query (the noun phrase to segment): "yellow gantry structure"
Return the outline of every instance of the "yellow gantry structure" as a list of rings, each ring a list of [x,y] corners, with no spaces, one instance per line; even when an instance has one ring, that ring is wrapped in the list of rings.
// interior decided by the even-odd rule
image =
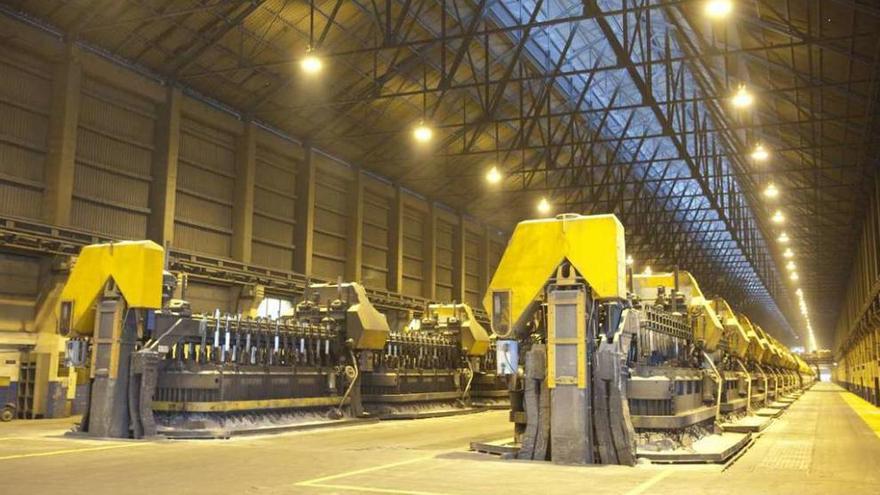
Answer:
[[[530,308],[541,301],[541,293],[548,280],[552,278],[559,265],[566,261],[588,282],[596,299],[626,299],[624,228],[615,215],[584,216],[566,213],[555,218],[523,221],[516,226],[488,288],[483,307],[489,312],[494,332],[501,337],[505,337],[524,325],[531,314]]]
[[[60,298],[62,306],[70,315],[62,315],[62,319],[66,319],[69,325],[67,329],[79,335],[90,335],[94,332],[95,306],[108,281],[112,279],[125,300],[128,307],[158,309],[162,303],[162,281],[164,265],[164,249],[152,241],[127,241],[116,243],[90,245],[83,248],[77,258]]]
[[[766,346],[762,344],[762,341],[757,332],[754,326],[746,315],[740,313],[737,317],[740,324],[746,332],[748,339],[748,344],[747,357],[756,362],[761,363],[766,350]]]
[[[726,337],[730,351],[735,357],[742,358],[748,357],[749,343],[749,335],[747,327],[743,326],[735,311],[731,307],[725,299],[716,297],[713,301],[713,306],[723,322]]]
[[[490,338],[488,333],[482,325],[474,317],[472,309],[468,304],[431,304],[428,308],[428,315],[436,320],[441,327],[457,325],[459,328],[462,348],[468,356],[484,356],[490,347]],[[456,319],[458,323],[453,323]]]
[[[704,349],[711,352],[717,349],[719,343],[724,335],[724,328],[718,315],[710,302],[706,299],[692,274],[686,271],[678,271],[678,290],[684,297],[688,315],[694,320],[694,336],[696,341],[701,343]],[[668,297],[675,286],[675,273],[641,274],[633,275],[633,291],[642,301],[651,304],[656,300],[659,287],[665,288]]]

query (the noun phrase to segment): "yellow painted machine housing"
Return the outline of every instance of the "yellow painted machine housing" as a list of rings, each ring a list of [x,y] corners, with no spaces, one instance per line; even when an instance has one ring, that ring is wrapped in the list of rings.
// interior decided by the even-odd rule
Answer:
[[[771,337],[773,341],[777,348],[779,354],[779,358],[780,366],[786,369],[792,370],[797,369],[796,363],[794,359],[794,356],[788,348],[783,344],[775,338]]]
[[[429,316],[437,321],[440,326],[449,325],[449,319],[458,319],[460,328],[460,336],[462,347],[468,356],[484,356],[489,349],[490,341],[489,334],[481,324],[474,317],[472,308],[466,304],[431,304],[428,308]]]
[[[798,369],[800,373],[812,376],[814,373],[813,369],[799,356],[794,356],[796,361],[797,361]]]
[[[770,358],[769,360],[770,364],[778,367],[783,365],[782,352],[779,347],[775,340],[770,335],[765,332],[765,338],[767,339],[770,351]]]
[[[62,308],[67,307],[70,313],[67,319],[68,330],[83,336],[91,335],[94,330],[95,306],[108,281],[112,278],[129,308],[160,309],[162,302],[162,281],[164,265],[164,248],[151,241],[125,241],[116,243],[90,245],[83,248],[78,256],[61,294]]]
[[[339,284],[318,283],[309,285],[309,291],[317,292],[321,301],[328,303],[338,298],[348,303],[345,322],[347,338],[352,339],[354,348],[360,350],[382,350],[390,334],[390,329],[386,316],[377,310],[370,301],[363,286],[358,283],[351,282]]]
[[[765,352],[765,348],[762,347],[760,339],[753,325],[748,317],[743,314],[739,314],[738,319],[741,325],[745,330],[748,337],[748,344],[747,357],[756,362],[760,362]]]
[[[717,349],[724,332],[722,322],[711,303],[707,301],[692,274],[686,271],[679,271],[679,292],[684,295],[688,313],[692,317],[694,334],[697,341],[702,342],[705,349],[711,352]],[[643,301],[649,304],[653,304],[657,296],[657,290],[660,286],[665,288],[668,296],[675,287],[675,274],[671,273],[641,274],[634,274],[632,280],[634,293]]]
[[[573,214],[566,214],[549,219],[528,220],[519,223],[513,233],[489,285],[483,304],[490,316],[493,332],[502,337],[508,336],[523,326],[532,313],[528,310],[540,299],[541,292],[560,264],[566,259],[587,282],[593,290],[594,297],[604,299],[622,299],[626,298],[624,228],[615,215],[584,216]],[[508,298],[508,304],[495,303],[496,296]],[[504,322],[503,328],[495,322]]]
[[[717,313],[721,316],[725,331],[725,337],[728,342],[730,352],[735,356],[741,358],[746,357],[749,343],[748,333],[739,320],[736,313],[730,306],[728,302],[722,298],[716,298],[713,302]]]
[[[771,361],[773,353],[770,343],[767,338],[767,336],[761,327],[757,324],[753,324],[753,327],[758,337],[759,344],[763,350],[760,362],[762,364],[771,364]]]

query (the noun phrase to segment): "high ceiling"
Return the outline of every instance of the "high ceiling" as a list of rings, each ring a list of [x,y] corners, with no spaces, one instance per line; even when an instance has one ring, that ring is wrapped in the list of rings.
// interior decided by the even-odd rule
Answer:
[[[880,68],[880,8],[868,0],[736,0],[732,14],[718,21],[706,17],[704,0],[317,0],[313,2],[288,0],[95,0],[89,1],[5,0],[7,14],[26,17],[117,60],[145,70],[249,117],[503,228],[535,214],[536,201],[545,196],[557,212],[616,213],[627,230],[627,247],[639,267],[669,268],[676,264],[692,271],[708,292],[725,296],[785,342],[795,344],[794,334],[805,335],[794,289],[802,287],[820,346],[830,345],[872,178],[878,163],[878,72]],[[318,75],[304,75],[298,64],[311,46],[325,66]],[[422,118],[436,131],[429,145],[416,145],[409,134]],[[730,97],[743,84],[755,99],[748,109],[734,109]],[[799,282],[789,280],[782,248],[794,250]],[[493,164],[506,176],[500,185],[490,187],[482,177]],[[765,162],[752,159],[751,150],[760,143],[771,155]],[[762,193],[771,182],[781,191],[775,200]],[[777,208],[786,216],[781,227],[770,220]],[[777,239],[783,231],[792,239],[785,247]]]

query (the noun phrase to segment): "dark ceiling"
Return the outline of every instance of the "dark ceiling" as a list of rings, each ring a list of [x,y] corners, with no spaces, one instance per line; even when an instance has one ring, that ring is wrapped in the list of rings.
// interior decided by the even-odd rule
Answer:
[[[704,1],[418,0],[231,1],[211,0],[96,0],[90,1],[6,0],[7,14],[28,16],[65,35],[221,103],[240,113],[503,228],[532,215],[538,199],[546,196],[557,212],[617,213],[627,229],[628,249],[640,264],[669,269],[674,263],[693,272],[709,292],[722,294],[790,345],[795,333],[805,336],[804,321],[796,307],[795,287],[804,291],[821,347],[830,345],[878,156],[877,111],[880,40],[880,10],[874,2],[851,0],[735,0],[733,14],[722,20],[707,19]],[[311,45],[324,61],[323,72],[306,77],[297,64]],[[778,237],[786,231],[801,280],[790,282]],[[414,145],[409,133],[422,118],[435,128],[435,139],[427,146]],[[733,109],[729,97],[744,83],[756,100],[748,110]],[[503,183],[491,188],[482,177],[494,163],[506,174]],[[758,163],[749,154],[758,143],[770,151],[770,159]],[[762,192],[771,181],[781,190],[773,201]],[[782,228],[769,220],[777,208],[787,217]]]

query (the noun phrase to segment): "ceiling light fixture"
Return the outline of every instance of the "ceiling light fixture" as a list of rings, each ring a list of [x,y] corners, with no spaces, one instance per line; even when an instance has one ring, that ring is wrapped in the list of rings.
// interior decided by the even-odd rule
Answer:
[[[787,270],[791,271],[795,270],[796,266],[794,262],[792,261],[788,261],[788,262],[786,265]]]
[[[423,143],[427,143],[432,139],[433,135],[433,131],[424,121],[420,121],[420,122],[413,130],[413,138],[418,142]]]
[[[650,266],[646,266],[643,273],[645,274],[643,275],[648,275],[648,276],[652,275],[652,268],[651,270]]]
[[[780,210],[777,210],[771,218],[771,219],[774,223],[779,224],[783,223],[785,221],[785,217],[784,216]]]
[[[551,206],[549,202],[548,202],[546,198],[541,198],[541,199],[538,204],[537,207],[538,212],[542,214],[546,214],[550,212],[551,210]]]
[[[766,188],[764,191],[764,195],[768,198],[772,199],[778,197],[779,193],[779,189],[772,183],[770,183]]]
[[[721,19],[726,17],[733,11],[733,2],[730,0],[710,0],[705,3],[704,10],[705,15],[713,19]]]
[[[759,144],[755,148],[751,154],[751,158],[756,161],[765,161],[769,157],[769,153],[763,146]]]
[[[736,108],[745,108],[750,106],[754,102],[754,97],[748,91],[744,85],[740,85],[739,87],[732,97],[731,100],[732,105]]]
[[[792,258],[794,255],[793,251],[789,248],[788,248],[783,252],[783,256],[786,258]]]
[[[796,281],[799,280],[799,276],[798,276],[797,272],[793,272],[790,274],[790,278],[792,281]]]
[[[304,72],[311,75],[316,74],[322,70],[323,64],[321,59],[309,48],[307,52],[305,57],[301,59],[300,64],[301,67]]]
[[[634,260],[632,256],[628,254],[625,261],[627,266],[631,266],[634,264]]]
[[[498,169],[497,166],[493,166],[486,174],[486,180],[491,184],[495,184],[499,183],[502,179],[502,175]]]
[[[782,232],[778,239],[779,241],[780,242],[784,244],[789,242],[790,240],[789,236],[784,232]]]

